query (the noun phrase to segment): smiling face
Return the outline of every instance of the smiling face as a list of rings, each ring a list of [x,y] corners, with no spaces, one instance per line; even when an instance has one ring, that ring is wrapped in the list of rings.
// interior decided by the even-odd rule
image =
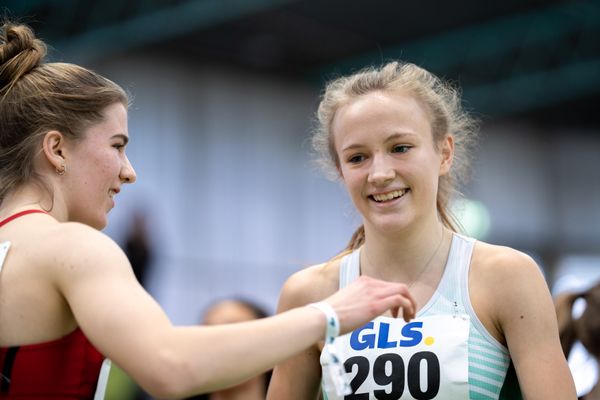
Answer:
[[[119,102],[107,107],[104,112],[105,119],[87,129],[81,140],[70,141],[65,150],[66,172],[63,177],[65,181],[65,198],[68,214],[68,220],[84,223],[98,229],[104,228],[107,223],[107,214],[114,206],[114,195],[118,193],[123,183],[133,183],[137,177],[125,153],[125,146],[128,142],[127,113],[125,106]]]
[[[452,157],[452,138],[448,135],[438,146],[434,146],[429,118],[424,108],[411,96],[406,93],[375,91],[356,98],[337,110],[331,126],[336,152],[339,159],[339,172],[356,207],[362,215],[366,229],[377,229],[386,232],[392,232],[404,229],[418,221],[437,221],[436,201],[439,176],[448,172]]]

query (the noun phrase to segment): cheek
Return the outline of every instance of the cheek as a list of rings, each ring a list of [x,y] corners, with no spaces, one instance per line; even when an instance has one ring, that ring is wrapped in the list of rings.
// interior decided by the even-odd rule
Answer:
[[[356,177],[349,175],[348,174],[344,181],[345,188],[350,197],[355,203],[363,198],[364,189],[364,185],[362,180]]]
[[[120,162],[119,157],[109,153],[110,154],[103,154],[98,157],[95,161],[96,167],[101,174],[106,175],[118,173],[120,166]]]
[[[348,190],[352,190],[350,189],[355,186],[358,180],[358,174],[354,171],[346,167],[342,167],[337,171],[339,171],[341,179],[344,184]]]

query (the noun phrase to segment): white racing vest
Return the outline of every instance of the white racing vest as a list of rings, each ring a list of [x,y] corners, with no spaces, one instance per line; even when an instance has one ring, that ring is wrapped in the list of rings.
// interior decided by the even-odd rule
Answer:
[[[510,360],[508,351],[490,335],[475,315],[468,294],[468,273],[474,240],[454,233],[449,256],[444,273],[436,291],[428,302],[408,324],[400,318],[378,317],[351,333],[338,337],[333,344],[349,379],[352,393],[341,397],[326,389],[329,385],[323,384],[324,400],[366,400],[379,399],[392,400],[421,399],[450,400],[497,400],[500,392]],[[340,265],[340,289],[360,277],[360,248],[342,258]],[[326,347],[321,355],[321,365],[326,364],[329,355]],[[327,369],[323,368],[323,383],[328,382]]]

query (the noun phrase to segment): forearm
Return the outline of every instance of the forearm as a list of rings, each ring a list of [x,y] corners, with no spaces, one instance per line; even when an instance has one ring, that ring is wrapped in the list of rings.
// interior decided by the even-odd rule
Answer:
[[[165,363],[164,368],[160,368],[161,380],[168,387],[159,389],[163,397],[181,397],[196,393],[212,391],[236,384],[272,368],[277,364],[309,347],[323,337],[325,330],[325,319],[321,311],[308,307],[300,307],[270,318],[243,323],[206,327],[177,327],[164,337],[159,358],[161,363]]]

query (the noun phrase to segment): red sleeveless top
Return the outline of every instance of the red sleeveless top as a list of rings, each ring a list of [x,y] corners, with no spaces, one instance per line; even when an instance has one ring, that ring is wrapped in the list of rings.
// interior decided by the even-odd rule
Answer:
[[[100,371],[104,357],[93,346],[80,329],[78,329],[59,339],[43,343],[19,346],[0,347],[0,399],[35,399],[50,398],[54,400],[93,399],[97,384]],[[36,210],[27,210],[0,221],[0,227],[19,216],[42,211]]]

